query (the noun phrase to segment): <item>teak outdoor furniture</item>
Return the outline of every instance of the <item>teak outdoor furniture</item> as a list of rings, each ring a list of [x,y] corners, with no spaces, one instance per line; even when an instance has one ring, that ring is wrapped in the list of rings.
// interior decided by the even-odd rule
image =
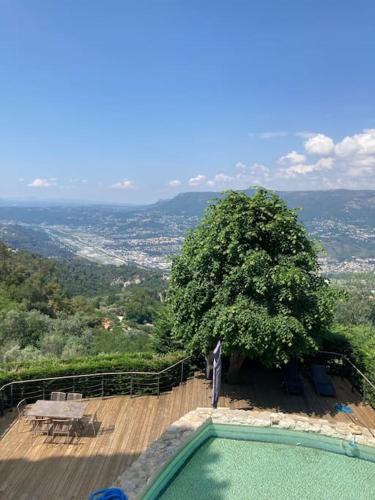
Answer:
[[[81,420],[85,414],[87,403],[74,401],[61,401],[39,400],[25,413],[29,417],[41,417],[55,419],[64,419]]]
[[[78,427],[83,427],[83,419],[87,404],[82,402],[74,401],[38,400],[26,413],[27,418],[31,419],[33,435],[52,435],[52,443],[57,435],[66,435],[65,443],[72,436],[78,437]]]
[[[22,399],[17,405],[17,407],[18,417],[21,418],[25,416],[25,414],[27,406],[27,401],[26,399]]]
[[[51,419],[47,418],[41,418],[36,417],[31,420],[32,428],[32,433],[34,437],[41,435],[49,435],[50,432],[52,428],[52,424]]]
[[[66,435],[65,442],[66,443],[69,437],[73,436],[78,437],[77,430],[77,423],[75,420],[63,419],[52,419],[52,427],[51,431],[52,435],[52,443],[56,435]]]
[[[17,404],[17,408],[18,418],[22,425],[26,426],[26,425],[31,423],[32,425],[32,421],[28,418],[26,414],[27,406],[27,399],[23,399]]]
[[[66,399],[66,393],[64,392],[51,392],[51,396],[50,397],[52,401],[65,401]]]
[[[84,428],[87,427],[91,427],[92,431],[94,436],[96,436],[96,427],[95,425],[97,422],[96,412],[92,413],[94,414],[88,416],[84,416],[80,423],[82,423]]]
[[[81,393],[69,393],[68,392],[66,400],[67,399],[68,400],[81,400],[83,397]]]

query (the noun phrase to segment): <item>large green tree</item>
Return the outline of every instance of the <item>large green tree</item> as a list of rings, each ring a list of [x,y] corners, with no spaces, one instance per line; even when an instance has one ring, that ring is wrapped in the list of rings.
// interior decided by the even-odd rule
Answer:
[[[182,341],[187,349],[208,355],[218,340],[222,341],[224,353],[231,356],[230,377],[235,378],[245,357],[260,359],[267,366],[279,366],[291,359],[313,352],[318,348],[320,338],[327,330],[332,320],[332,312],[335,295],[328,283],[320,274],[315,247],[302,224],[298,222],[297,212],[289,209],[279,196],[260,188],[252,197],[242,192],[227,192],[225,197],[209,206],[201,222],[185,240],[181,253],[173,262],[167,298],[167,305],[171,319],[171,331],[173,339]]]

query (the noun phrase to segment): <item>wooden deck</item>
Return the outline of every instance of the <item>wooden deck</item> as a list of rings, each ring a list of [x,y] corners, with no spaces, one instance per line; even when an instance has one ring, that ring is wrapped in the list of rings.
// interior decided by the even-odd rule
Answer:
[[[99,424],[98,435],[81,437],[78,444],[47,444],[41,436],[33,442],[30,431],[17,421],[13,424],[0,442],[0,499],[19,500],[87,499],[90,492],[98,488],[111,485],[122,471],[143,452],[149,443],[161,435],[168,425],[190,410],[210,405],[210,386],[203,378],[197,377],[161,396],[129,397],[113,397],[89,401],[89,412],[97,411]],[[307,381],[306,397],[287,396],[280,390],[279,385],[272,372],[266,372],[241,386],[224,386],[219,406],[246,409],[270,409],[321,417],[337,421],[351,421],[375,429],[375,411],[361,403],[359,395],[352,392],[348,382],[338,378],[334,379],[339,399],[318,398]],[[335,414],[334,407],[337,400],[353,407],[353,414]],[[10,415],[0,420],[0,431],[9,424]]]

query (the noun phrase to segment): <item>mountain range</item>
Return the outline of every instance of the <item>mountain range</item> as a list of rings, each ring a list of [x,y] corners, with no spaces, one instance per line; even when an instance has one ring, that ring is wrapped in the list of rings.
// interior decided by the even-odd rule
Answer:
[[[296,208],[301,209],[300,214],[301,221],[309,221],[313,219],[323,219],[332,218],[343,222],[356,221],[362,224],[367,223],[371,225],[375,225],[375,191],[371,190],[326,190],[322,191],[282,191],[278,193],[287,203],[290,208]],[[189,192],[179,194],[172,199],[160,201],[148,208],[169,215],[174,215],[201,216],[208,203],[216,198],[224,197],[223,193],[215,192]],[[250,195],[255,191],[247,189],[246,193]]]
[[[196,225],[209,203],[226,194],[211,192],[189,192],[179,194],[172,199],[162,200],[150,205],[137,206],[88,204],[34,206],[0,203],[0,238],[13,247],[26,249],[50,257],[65,257],[76,255],[99,262],[118,264],[131,261],[146,267],[168,268],[169,255],[177,253],[187,230]],[[321,241],[331,259],[342,261],[361,259],[375,259],[375,190],[328,190],[324,191],[286,191],[277,193],[287,202],[289,207],[298,209],[299,217],[313,237]],[[250,196],[253,191],[247,191]]]

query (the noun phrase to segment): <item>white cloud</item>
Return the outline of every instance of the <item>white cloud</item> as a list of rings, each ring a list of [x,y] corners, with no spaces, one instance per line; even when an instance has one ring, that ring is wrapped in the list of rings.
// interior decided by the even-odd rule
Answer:
[[[176,180],[172,180],[168,182],[168,185],[173,188],[175,188],[181,186],[182,182],[180,180],[174,179]]]
[[[317,188],[322,187],[375,188],[375,129],[364,129],[362,132],[347,136],[335,144],[331,138],[321,133],[315,133],[305,141],[305,161],[297,161],[299,153],[291,152],[281,157],[278,162],[284,166],[275,171],[271,181],[277,181],[277,177],[287,179],[297,179],[293,186],[297,188],[314,186]],[[297,178],[309,178],[308,185],[299,183]],[[312,161],[309,155],[322,156],[318,161]],[[328,174],[320,175],[324,171]]]
[[[317,171],[324,170],[328,170],[332,169],[336,160],[335,159],[331,157],[326,157],[328,158],[323,158],[318,161],[315,165],[316,166],[315,170]]]
[[[124,179],[115,183],[110,186],[113,189],[118,189],[122,190],[133,189],[135,186],[135,182],[131,180],[128,179]]]
[[[236,169],[238,173],[237,176],[240,174],[243,175],[260,175],[258,174],[266,175],[270,172],[269,168],[262,164],[258,163],[254,163],[248,166],[242,162],[238,162],[236,165]]]
[[[215,177],[207,181],[207,185],[210,187],[223,188],[227,187],[231,187],[234,183],[236,179],[234,176],[231,176],[223,173],[219,173],[214,176]]]
[[[298,153],[294,150],[279,158],[279,163],[285,163],[298,164],[302,163],[306,161],[306,156],[302,154]]]
[[[294,133],[295,136],[300,138],[307,139],[308,139],[316,135],[316,133],[309,131],[298,131]]]
[[[337,156],[344,158],[356,156],[359,157],[375,156],[375,129],[365,129],[362,133],[356,134],[352,136],[348,136],[344,138],[341,142],[337,143],[335,149]]]
[[[28,185],[29,187],[36,188],[46,188],[54,186],[56,186],[56,180],[58,179],[50,179],[40,178],[36,178],[29,184]]]
[[[219,172],[208,177],[201,174],[188,180],[190,186],[197,189],[207,187],[212,190],[235,189],[246,189],[254,185],[263,186],[273,189],[307,189],[362,188],[375,189],[375,129],[366,129],[361,132],[343,138],[335,144],[333,139],[322,133],[304,131],[287,134],[295,141],[297,136],[306,150],[291,149],[267,166],[260,163],[250,163],[238,162],[233,169]],[[277,137],[284,133],[263,132],[263,138]],[[253,136],[261,137],[258,133]]]
[[[262,139],[271,139],[275,138],[286,137],[289,133],[286,131],[270,131],[266,132],[263,132],[259,134],[259,137]]]
[[[293,136],[298,137],[304,139],[309,139],[317,134],[314,132],[306,130],[293,132],[285,131],[269,131],[261,132],[257,133],[253,132],[248,133],[248,136],[251,138],[269,139],[287,137],[288,136]]]
[[[375,129],[365,129],[360,133],[358,133],[351,136],[347,136],[341,141],[336,144],[335,149],[336,156],[342,167],[345,176],[353,178],[358,177],[364,181],[366,177],[374,182],[375,170]]]
[[[351,177],[362,177],[371,176],[374,172],[375,162],[372,167],[370,166],[365,167],[367,166],[360,167],[356,166],[350,167],[349,168],[345,173],[346,176]]]
[[[282,171],[282,176],[289,177],[294,177],[299,174],[306,175],[304,174],[310,173],[314,171],[314,165],[304,164],[297,164],[289,167],[286,170]]]
[[[307,140],[304,145],[306,152],[310,154],[321,156],[328,156],[332,154],[334,150],[334,144],[333,140],[329,137],[323,134],[318,133],[314,135]]]
[[[312,172],[318,172],[324,170],[328,170],[332,169],[335,160],[331,157],[327,158],[323,158],[319,159],[316,163],[308,164],[295,164],[289,167],[284,171],[282,173],[284,177],[294,177],[300,174],[305,175]]]
[[[207,180],[206,184],[211,188],[220,189],[226,189],[230,188],[235,189],[246,189],[253,185],[263,184],[268,179],[270,170],[269,168],[261,164],[256,163],[249,165],[247,165],[239,161],[235,166],[235,170],[233,174],[219,173],[212,178]]]
[[[199,174],[197,176],[189,179],[189,185],[193,187],[196,187],[201,186],[206,183],[207,178],[205,175]]]
[[[81,178],[71,178],[67,181],[71,184],[86,184],[88,182],[87,179]]]

